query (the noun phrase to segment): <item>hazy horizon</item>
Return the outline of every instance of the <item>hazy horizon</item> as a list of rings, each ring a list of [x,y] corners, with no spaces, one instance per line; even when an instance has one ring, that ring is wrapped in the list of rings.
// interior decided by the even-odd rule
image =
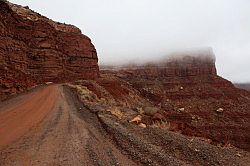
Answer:
[[[22,0],[10,0],[10,2],[25,6],[27,5],[33,10],[47,17],[60,22],[74,25],[80,28],[84,34],[90,37],[97,50],[99,59],[99,64],[115,64],[123,62],[139,62],[165,56],[174,51],[197,48],[201,48],[212,47],[217,59],[216,62],[217,70],[219,75],[234,82],[250,82],[250,73],[249,69],[250,63],[250,0],[189,0],[185,1],[175,0],[140,0],[136,1],[128,0],[124,1],[116,0],[89,0],[61,1],[57,0],[51,1],[46,0],[42,1]]]

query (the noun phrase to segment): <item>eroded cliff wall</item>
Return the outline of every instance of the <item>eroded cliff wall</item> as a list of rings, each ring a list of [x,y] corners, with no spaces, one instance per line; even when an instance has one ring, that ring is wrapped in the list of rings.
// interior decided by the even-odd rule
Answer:
[[[175,80],[184,80],[200,78],[216,76],[217,74],[215,63],[215,56],[211,48],[198,51],[179,53],[174,54],[166,58],[159,61],[152,62],[146,63],[139,65],[129,66],[125,66],[117,69],[126,76],[124,77],[130,78],[137,77],[149,79],[159,79],[164,78],[165,80],[169,79],[171,82]]]
[[[51,20],[34,12],[27,7],[24,7],[0,0],[0,5],[0,84],[0,99],[4,98],[10,94],[22,91],[36,84],[47,82],[58,82],[58,83],[76,80],[77,79],[92,79],[98,77],[99,73],[98,60],[96,50],[90,39],[81,33],[80,29],[76,28],[75,26],[58,23]]]

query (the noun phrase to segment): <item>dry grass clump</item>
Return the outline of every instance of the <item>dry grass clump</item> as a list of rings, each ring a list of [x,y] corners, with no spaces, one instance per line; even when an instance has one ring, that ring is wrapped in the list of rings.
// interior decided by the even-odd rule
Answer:
[[[156,121],[152,123],[154,124],[151,125],[151,127],[156,128],[166,129],[170,129],[170,127],[171,127],[169,122],[160,121]]]
[[[113,115],[119,119],[122,119],[123,115],[124,115],[122,111],[121,113],[121,110],[117,107],[113,107],[107,110],[107,111],[111,113]]]
[[[78,85],[66,84],[71,88],[77,89],[76,90],[77,92],[80,97],[83,101],[94,102],[98,102],[100,101],[98,97],[91,91],[86,87],[84,86]]]

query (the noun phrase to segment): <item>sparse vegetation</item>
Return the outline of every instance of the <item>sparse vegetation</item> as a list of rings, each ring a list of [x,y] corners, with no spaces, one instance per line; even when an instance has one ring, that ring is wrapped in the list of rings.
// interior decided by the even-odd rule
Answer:
[[[144,107],[143,110],[144,114],[151,116],[152,116],[157,113],[160,112],[160,109],[156,107]]]

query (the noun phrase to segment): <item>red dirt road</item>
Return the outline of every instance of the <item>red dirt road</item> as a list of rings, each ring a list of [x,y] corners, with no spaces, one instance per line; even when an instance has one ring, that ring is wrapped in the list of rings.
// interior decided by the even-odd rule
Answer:
[[[87,117],[81,116],[77,110],[81,109],[83,112],[84,109],[75,104],[70,93],[61,86],[57,85],[48,85],[50,86],[43,87],[0,104],[0,165],[115,165],[118,163],[121,165],[135,165],[135,163],[122,154],[109,140],[104,138],[101,127],[99,126],[98,121],[90,112]],[[91,119],[91,123],[85,121],[86,118]]]
[[[0,166],[21,165],[95,165],[101,166],[114,165],[169,165],[173,166],[186,165],[239,165],[248,166],[250,159],[249,153],[233,148],[222,148],[211,145],[198,139],[189,138],[166,130],[148,128],[142,129],[134,125],[119,121],[106,112],[97,112],[86,107],[72,90],[67,87],[59,85],[51,85],[43,87],[37,88],[25,94],[20,95],[4,102],[0,103]]]
[[[24,98],[17,105],[9,104],[5,106],[4,110],[0,109],[0,149],[8,145],[22,136],[26,133],[33,127],[39,124],[53,108],[55,104],[58,99],[59,93],[57,86],[49,86],[46,88],[42,88],[39,92],[35,92],[29,95],[24,96]]]

